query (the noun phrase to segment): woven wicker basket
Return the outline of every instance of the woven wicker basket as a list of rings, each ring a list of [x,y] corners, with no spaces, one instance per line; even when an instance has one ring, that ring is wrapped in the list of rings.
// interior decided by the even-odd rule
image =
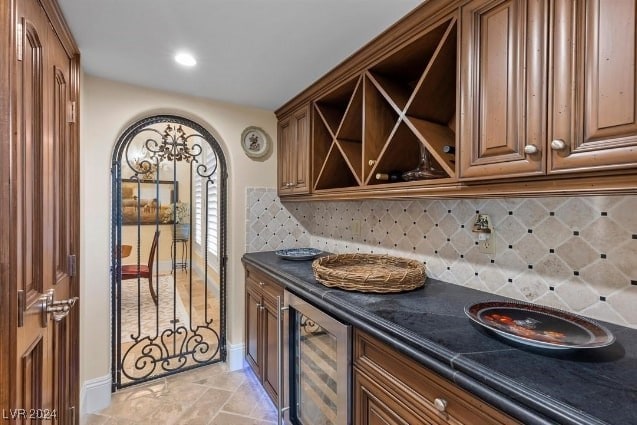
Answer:
[[[342,289],[354,291],[383,293],[409,291],[423,286],[426,278],[425,266],[417,261],[403,258],[377,254],[339,254],[326,256],[315,260],[312,265],[313,271],[317,280],[328,287],[337,287]]]

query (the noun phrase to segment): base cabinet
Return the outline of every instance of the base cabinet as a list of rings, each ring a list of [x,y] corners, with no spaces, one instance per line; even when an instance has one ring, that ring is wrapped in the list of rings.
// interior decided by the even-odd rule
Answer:
[[[277,361],[277,348],[279,344],[277,333],[277,296],[283,298],[283,287],[274,281],[268,278],[257,270],[251,267],[246,267],[245,305],[245,322],[246,360],[264,387],[267,393],[276,404],[278,395],[278,379],[279,367]]]
[[[461,388],[432,372],[415,361],[357,329],[354,335],[354,376],[353,380],[354,424],[358,425],[379,424],[473,424],[520,424],[517,421],[489,405]]]

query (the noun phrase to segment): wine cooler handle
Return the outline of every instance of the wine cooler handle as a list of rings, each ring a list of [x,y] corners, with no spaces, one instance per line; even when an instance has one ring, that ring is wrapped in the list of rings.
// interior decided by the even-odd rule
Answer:
[[[281,297],[277,295],[277,338],[278,342],[277,347],[277,355],[278,373],[277,377],[278,381],[277,402],[277,425],[283,425],[283,413],[289,409],[289,407],[283,407],[284,393],[284,381],[283,372],[284,368],[283,359],[283,343],[284,345],[283,336],[283,325],[284,327],[283,313],[290,308],[282,306]]]

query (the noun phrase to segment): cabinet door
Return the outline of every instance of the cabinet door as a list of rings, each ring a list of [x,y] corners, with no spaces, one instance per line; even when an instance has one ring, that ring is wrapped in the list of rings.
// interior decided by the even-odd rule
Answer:
[[[266,391],[270,396],[276,405],[277,402],[278,390],[278,378],[279,368],[277,352],[278,352],[279,342],[277,331],[278,326],[276,304],[264,297],[264,308],[262,318],[262,335],[263,359],[262,368],[263,384]]]
[[[551,109],[549,115],[549,140],[553,141],[549,161],[549,172],[556,173],[575,171],[633,167],[637,165],[637,70],[635,55],[637,47],[636,32],[637,0],[592,0],[586,1],[556,0],[554,4],[554,22],[552,30],[554,43]]]
[[[460,96],[461,112],[460,129],[461,133],[459,155],[461,177],[465,179],[478,179],[545,174],[544,147],[545,143],[546,81],[547,8],[549,2],[542,0],[474,0],[461,8],[461,83]],[[526,154],[525,147],[536,152]]]
[[[292,115],[278,122],[278,189],[279,195],[292,194],[292,186],[296,178],[293,174],[294,145],[292,140],[294,135],[294,121]]]
[[[246,280],[245,296],[246,294],[245,304],[246,324],[245,322],[246,360],[252,368],[256,375],[260,378],[262,377],[262,366],[260,340],[261,323],[260,315],[261,317],[262,298],[255,284],[251,280]]]
[[[309,192],[309,176],[310,172],[309,167],[310,162],[309,153],[309,144],[310,140],[309,136],[310,126],[310,107],[307,105],[296,112],[293,116],[294,125],[293,130],[294,137],[293,162],[292,167],[294,170],[291,182],[295,183],[290,192],[297,194]]]

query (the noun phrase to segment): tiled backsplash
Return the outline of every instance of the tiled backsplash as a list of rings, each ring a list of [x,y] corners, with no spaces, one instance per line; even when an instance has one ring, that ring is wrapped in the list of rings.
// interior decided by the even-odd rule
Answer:
[[[284,247],[311,246],[333,252],[369,252],[386,253],[417,259],[426,263],[428,275],[441,280],[522,300],[551,306],[607,321],[637,328],[637,196],[548,198],[520,198],[477,200],[422,200],[280,203],[274,189],[248,189],[247,251],[278,249]],[[492,256],[479,252],[477,235],[470,230],[478,212],[489,215],[495,228],[496,255]],[[360,221],[361,235],[352,234],[353,221]]]
[[[310,238],[306,229],[298,222],[294,216],[280,201],[277,195],[276,189],[262,188],[247,188],[246,217],[246,252],[267,251],[295,247],[306,247],[310,245]]]

